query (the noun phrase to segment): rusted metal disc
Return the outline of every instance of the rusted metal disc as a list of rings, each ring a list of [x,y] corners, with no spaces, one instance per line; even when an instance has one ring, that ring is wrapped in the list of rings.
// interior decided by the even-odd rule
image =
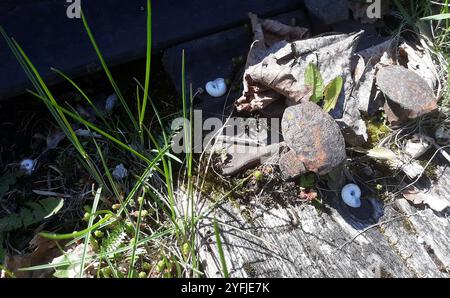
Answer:
[[[286,143],[295,154],[296,158],[303,164],[306,171],[315,172],[319,174],[327,174],[334,168],[343,162],[346,158],[345,141],[338,125],[335,121],[329,114],[324,112],[319,106],[311,102],[307,102],[287,108],[283,116],[282,123],[282,132]],[[292,154],[289,159],[283,159],[286,161],[292,160]],[[295,167],[300,169],[303,167]]]
[[[395,124],[399,124],[408,120],[413,119],[437,110],[437,100],[431,88],[424,79],[413,71],[401,66],[396,65],[382,68],[378,73],[376,78],[377,84],[381,91],[386,95],[387,99],[385,107],[389,122]]]

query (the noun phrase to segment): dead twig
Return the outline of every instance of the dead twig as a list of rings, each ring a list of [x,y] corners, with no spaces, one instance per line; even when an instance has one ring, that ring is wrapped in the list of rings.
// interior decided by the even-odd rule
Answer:
[[[406,214],[395,217],[372,225],[364,229],[360,232],[354,236],[348,241],[343,244],[338,248],[337,247],[336,251],[339,251],[349,244],[351,244],[355,239],[363,234],[369,230],[373,229],[373,228],[381,226],[392,222],[397,221],[401,219],[408,218],[416,215],[419,214],[419,211],[416,212],[412,214]]]

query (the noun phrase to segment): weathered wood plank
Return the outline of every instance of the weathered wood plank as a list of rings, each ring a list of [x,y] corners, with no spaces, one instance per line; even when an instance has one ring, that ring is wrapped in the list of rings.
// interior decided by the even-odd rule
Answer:
[[[423,245],[427,252],[433,260],[436,266],[443,272],[447,272],[447,276],[450,276],[450,219],[449,221],[450,212],[448,211],[437,214],[430,209],[426,208],[426,209],[418,211],[418,216],[411,217],[409,220],[414,230],[417,234],[419,243]],[[399,209],[406,213],[414,210],[415,208],[408,203],[405,199],[399,199],[397,202]]]
[[[338,199],[324,200],[330,211],[325,213],[310,205],[304,205],[286,208],[269,209],[257,204],[245,207],[244,211],[232,207],[229,203],[225,203],[203,223],[200,229],[201,243],[201,255],[208,276],[221,276],[221,270],[214,235],[211,228],[211,221],[213,216],[226,224],[220,227],[228,269],[233,277],[370,277],[376,276],[387,277],[450,277],[450,210],[438,213],[423,205],[416,207],[405,199],[399,198],[385,206],[379,202],[374,212],[375,219],[383,213],[377,222],[358,219],[348,213],[344,205],[340,204]],[[450,190],[446,186],[449,180],[450,172],[447,168],[440,168],[441,178],[430,187],[427,192],[440,194],[448,199]]]
[[[435,262],[428,252],[425,246],[425,242],[413,227],[411,221],[415,220],[414,216],[411,218],[404,218],[403,220],[392,222],[383,226],[383,232],[393,247],[397,252],[405,261],[408,267],[415,272],[416,276],[421,277],[448,277]],[[409,204],[404,199],[400,199],[400,201],[395,203],[396,208],[389,208],[389,213],[393,216],[397,216],[404,213],[399,210],[394,210],[403,205],[407,206]],[[407,212],[416,212],[415,207],[402,208]]]
[[[407,277],[416,276],[414,272],[408,268],[404,261],[393,249],[382,233],[376,228],[370,229],[363,233],[356,228],[335,210],[331,207],[330,214],[320,213],[311,205],[298,206],[288,209],[266,209],[260,206],[254,206],[254,212],[259,215],[255,217],[251,223],[244,219],[238,210],[234,209],[228,205],[223,205],[216,213],[218,220],[227,224],[227,226],[221,226],[227,265],[231,275],[235,277],[365,277],[383,276]],[[220,276],[221,274],[214,237],[209,222],[205,221],[200,230],[202,241],[201,253],[208,276]]]
[[[406,199],[411,201],[415,204],[424,204],[428,206],[432,209],[439,212],[443,211],[450,207],[450,168],[447,166],[439,166],[437,170],[437,175],[439,178],[437,182],[434,182],[423,179],[417,183],[412,187],[406,191],[405,196]]]

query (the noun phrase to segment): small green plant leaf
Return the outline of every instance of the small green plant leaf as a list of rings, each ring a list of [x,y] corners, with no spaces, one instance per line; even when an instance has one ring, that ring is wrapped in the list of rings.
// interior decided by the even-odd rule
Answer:
[[[127,236],[125,224],[119,223],[110,233],[107,238],[102,241],[101,251],[104,252],[111,252],[116,250],[123,244],[126,237]]]
[[[343,86],[343,81],[342,77],[339,76],[329,83],[325,89],[324,94],[324,108],[323,106],[324,111],[328,113],[329,112],[334,109],[336,105]]]
[[[39,222],[52,216],[58,212],[63,206],[63,200],[55,198],[47,198],[36,202],[28,203],[26,207],[22,208],[18,213],[14,213],[0,219],[0,232],[5,232],[10,231],[21,228],[25,228],[29,226]]]
[[[226,262],[225,257],[223,250],[221,238],[217,220],[215,218],[213,224],[213,225],[216,241],[218,251],[220,260],[222,267],[223,276],[224,278],[228,278],[229,276],[228,270]]]
[[[320,71],[315,64],[311,63],[307,66],[305,73],[305,85],[311,87],[313,91],[309,101],[316,103],[323,99],[324,88],[324,84]]]
[[[311,173],[300,177],[300,187],[306,188],[310,188],[315,186],[315,175]]]

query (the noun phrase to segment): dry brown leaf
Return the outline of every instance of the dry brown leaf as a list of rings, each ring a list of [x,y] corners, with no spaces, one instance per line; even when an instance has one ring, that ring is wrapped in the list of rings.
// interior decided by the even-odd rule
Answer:
[[[51,269],[32,271],[20,271],[19,269],[48,263],[56,257],[62,255],[54,240],[50,240],[37,235],[30,241],[30,247],[34,248],[33,252],[23,255],[10,256],[6,256],[5,261],[5,266],[9,271],[13,272],[15,277],[20,278],[38,278],[51,277],[53,270]]]
[[[274,20],[266,19],[261,19],[255,14],[249,12],[249,17],[251,21],[252,28],[254,36],[254,41],[251,47],[247,58],[246,69],[250,66],[259,63],[267,56],[269,52],[274,52],[288,42],[291,42],[305,38],[308,34],[309,30],[307,28],[290,26],[286,25]]]
[[[361,56],[367,64],[369,62],[373,65],[375,65],[380,62],[380,61],[385,53],[389,53],[389,56],[393,56],[396,48],[397,48],[397,43],[396,39],[389,39],[377,45],[376,45],[358,52],[357,55]]]
[[[264,40],[267,47],[270,47],[279,42],[285,40],[283,41],[292,42],[297,41],[303,39],[307,36],[309,30],[306,28],[293,26],[289,26],[277,21],[268,19],[263,19],[265,20],[260,20],[262,27],[264,35]]]
[[[395,56],[397,40],[391,39],[361,51],[354,56],[353,69],[353,75],[355,83],[355,87],[352,91],[351,97],[355,98],[358,104],[358,110],[370,115],[377,112],[382,107],[384,102],[384,98],[375,86],[375,77],[378,69],[382,66],[392,65],[396,64]]]
[[[310,62],[317,65],[326,85],[340,75],[345,81],[344,89],[338,102],[337,109],[340,115],[333,115],[337,118],[342,117],[344,102],[353,85],[350,68],[350,61],[361,32],[353,34],[343,34],[324,36],[288,43],[274,53],[266,51],[266,57],[260,62],[247,68],[244,75],[244,91],[242,96],[236,101],[237,111],[246,111],[251,112],[263,109],[275,101],[282,99],[286,99],[288,105],[294,104],[309,100],[312,89],[306,85],[304,77],[306,68]]]
[[[366,65],[365,61],[363,57],[357,54],[353,56],[352,59],[351,63],[353,72],[353,79],[356,85],[359,81],[360,81],[366,69]]]

